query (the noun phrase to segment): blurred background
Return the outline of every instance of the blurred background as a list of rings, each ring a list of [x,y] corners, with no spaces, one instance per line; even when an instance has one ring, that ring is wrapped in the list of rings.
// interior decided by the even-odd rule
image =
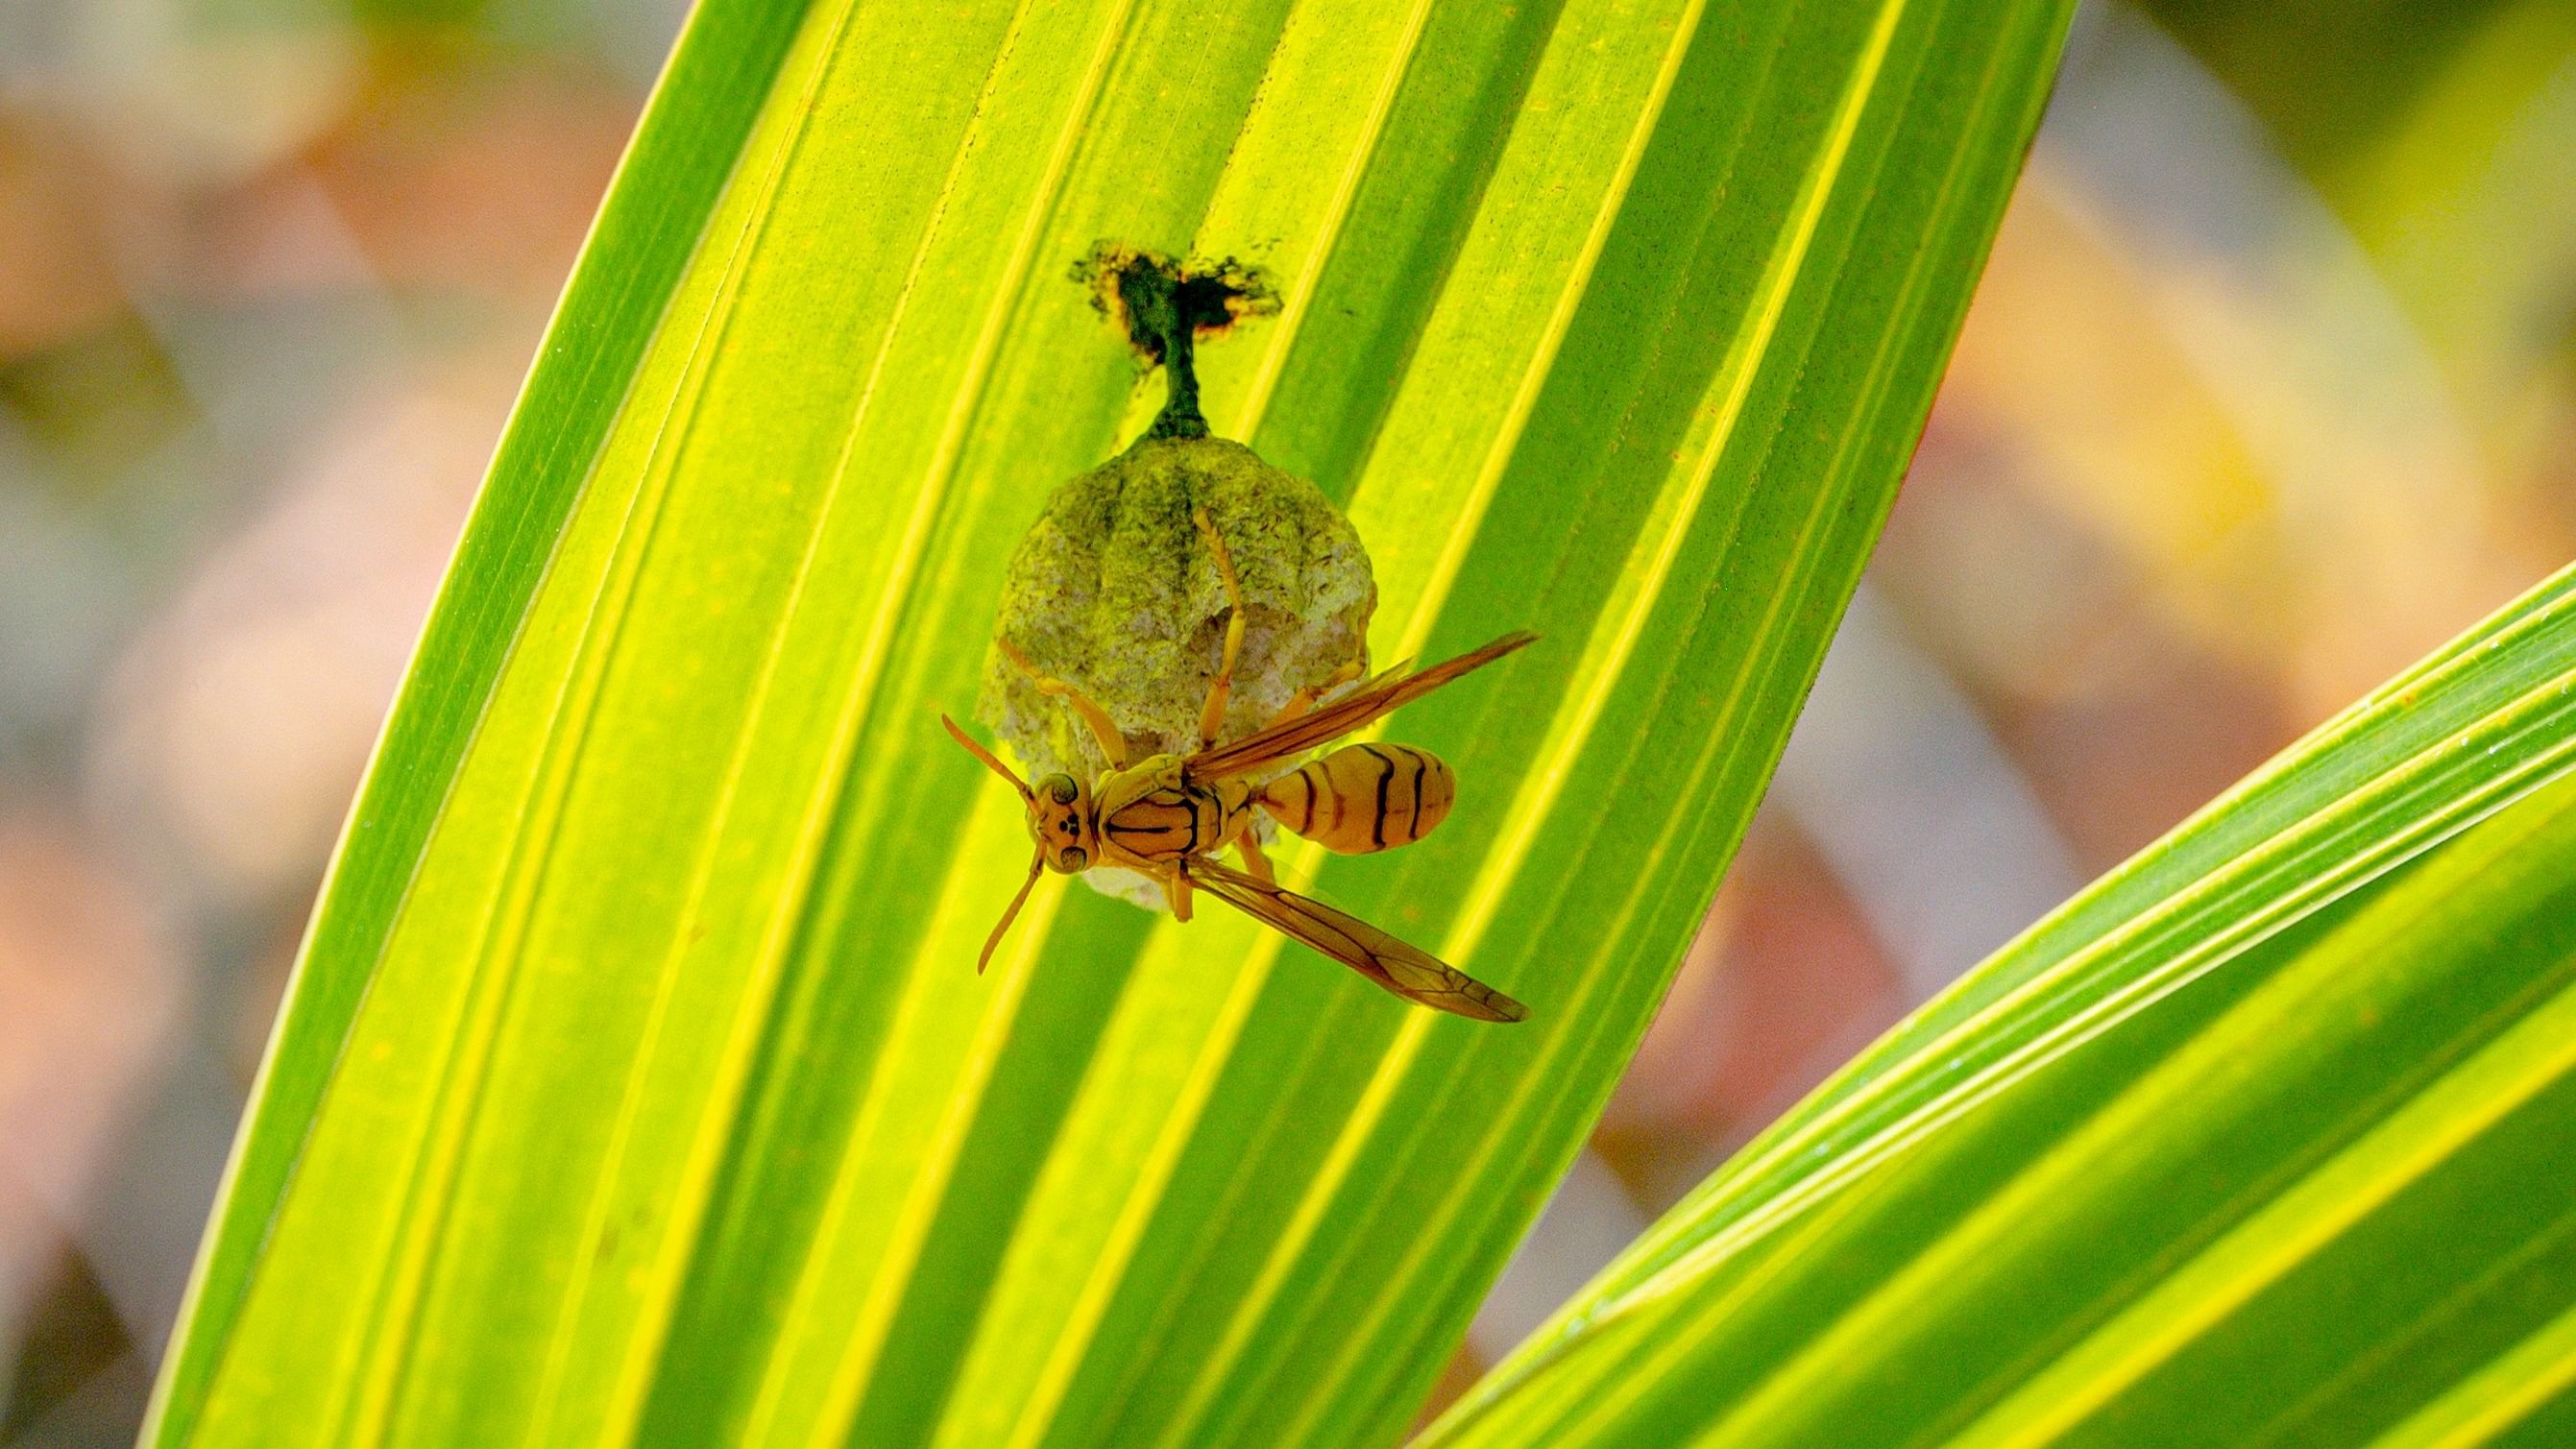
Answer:
[[[2059,90],[1889,531],[1754,829],[1662,1016],[1588,1152],[1488,1303],[1450,1379],[1462,1385],[1728,1152],[1870,1038],[2029,921],[2381,679],[2576,556],[2576,6],[2565,0],[2163,0],[2085,8]],[[536,338],[682,10],[682,0],[0,0],[0,1446],[129,1443],[326,852]]]

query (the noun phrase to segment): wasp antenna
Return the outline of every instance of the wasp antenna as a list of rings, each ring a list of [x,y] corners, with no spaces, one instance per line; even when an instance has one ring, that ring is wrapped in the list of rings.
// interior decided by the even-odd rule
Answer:
[[[1006,934],[1043,871],[1044,853],[1042,849],[1033,859],[1028,876],[1011,901],[987,940],[978,959],[976,968],[978,976],[984,973],[992,955]]]
[[[1032,792],[1025,782],[988,750],[973,740],[949,717],[943,713],[940,717],[945,728],[963,747],[994,772],[1010,783],[1026,803],[1033,800]]]

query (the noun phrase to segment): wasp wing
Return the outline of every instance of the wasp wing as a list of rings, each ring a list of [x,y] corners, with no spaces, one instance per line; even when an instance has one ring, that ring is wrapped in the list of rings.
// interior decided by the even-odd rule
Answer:
[[[1243,774],[1305,752],[1358,729],[1407,702],[1536,640],[1534,633],[1518,632],[1501,637],[1475,651],[1406,675],[1391,671],[1375,676],[1348,695],[1234,741],[1192,755],[1183,763],[1184,778],[1197,783]]]
[[[1389,991],[1423,1005],[1473,1019],[1502,1022],[1522,1020],[1527,1014],[1524,1005],[1386,932],[1335,909],[1202,856],[1188,858],[1185,871],[1192,882],[1280,932],[1351,967]]]

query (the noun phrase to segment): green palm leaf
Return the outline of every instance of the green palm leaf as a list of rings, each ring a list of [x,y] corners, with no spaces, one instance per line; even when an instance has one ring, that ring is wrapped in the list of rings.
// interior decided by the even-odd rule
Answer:
[[[874,8],[711,3],[696,16],[610,196],[461,547],[327,886],[155,1407],[156,1442],[1347,1443],[1394,1437],[1609,1092],[1705,908],[1885,512],[2032,127],[2067,15],[2064,3],[1700,4],[1045,3]],[[1284,283],[1283,312],[1202,353],[1210,418],[1345,503],[1377,560],[1380,655],[1437,655],[1520,625],[1545,642],[1407,714],[1404,731],[1455,763],[1465,798],[1442,834],[1392,857],[1325,869],[1325,891],[1528,1000],[1534,1020],[1502,1031],[1411,1010],[1240,920],[1172,926],[1083,891],[1045,890],[988,978],[967,969],[1026,852],[1016,807],[932,723],[972,699],[1005,556],[1052,487],[1134,436],[1152,400],[1062,271],[1098,239],[1256,260]]]
[[[2563,1163],[2576,1118],[2575,792],[2549,781],[2576,760],[2576,571],[2560,575],[2347,712],[2001,951],[1785,1117],[1572,1301],[1430,1434],[1430,1443],[2362,1442],[2395,1429],[2498,1431],[2539,1410],[2568,1413],[2564,1314],[2576,1300]]]

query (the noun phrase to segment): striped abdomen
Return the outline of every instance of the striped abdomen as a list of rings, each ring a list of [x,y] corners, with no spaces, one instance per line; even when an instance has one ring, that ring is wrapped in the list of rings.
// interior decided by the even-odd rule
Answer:
[[[1339,853],[1365,853],[1410,843],[1429,833],[1446,816],[1455,798],[1455,780],[1448,766],[1430,752],[1399,744],[1369,743],[1344,747],[1268,784],[1256,798],[1286,828]]]

